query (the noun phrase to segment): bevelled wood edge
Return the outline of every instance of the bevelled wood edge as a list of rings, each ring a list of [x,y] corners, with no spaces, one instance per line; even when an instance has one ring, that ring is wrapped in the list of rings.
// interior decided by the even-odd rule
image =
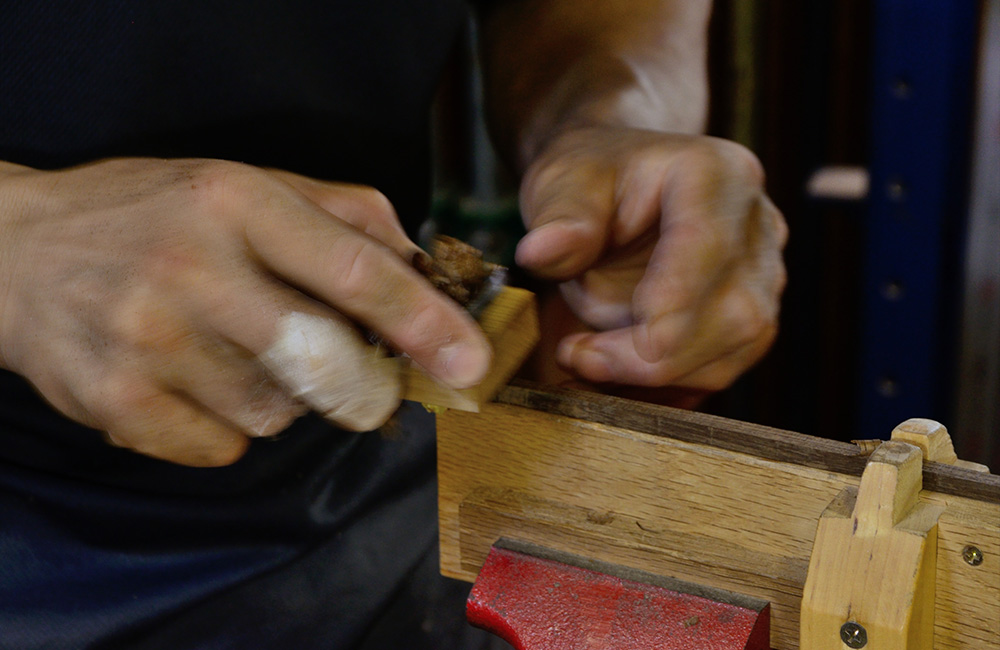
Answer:
[[[752,455],[769,460],[791,463],[832,472],[860,477],[869,459],[856,445],[692,411],[684,410],[595,393],[540,385],[517,379],[497,394],[496,402],[645,433]],[[944,464],[930,462],[923,466],[923,489],[993,503],[1000,503],[1000,476]]]

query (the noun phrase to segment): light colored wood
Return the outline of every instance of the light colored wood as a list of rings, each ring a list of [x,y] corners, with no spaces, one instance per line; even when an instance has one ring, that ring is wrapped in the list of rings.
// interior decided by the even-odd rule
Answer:
[[[493,349],[493,364],[487,377],[477,386],[462,390],[455,390],[440,383],[425,373],[419,366],[409,365],[404,374],[404,399],[421,403],[431,407],[456,409],[478,413],[481,404],[492,399],[519,369],[539,339],[540,333],[535,295],[527,290],[506,286],[495,299],[485,308],[478,321]]]
[[[946,427],[940,423],[933,420],[918,418],[914,418],[906,421],[897,426],[892,433],[891,440],[912,444],[921,449],[925,461],[938,462],[957,466],[967,469],[988,473],[989,469],[986,465],[958,459],[954,449],[952,440]]]
[[[841,626],[850,621],[861,625],[872,648],[892,648],[896,650],[933,650],[937,523],[944,507],[917,502],[922,485],[922,451],[909,443],[891,441],[883,444],[873,453],[858,488],[845,488],[823,513],[820,519],[805,584],[801,609],[800,647],[804,650],[842,650]]]
[[[661,430],[653,434],[505,403],[489,403],[476,415],[452,410],[438,416],[440,521],[442,572],[472,582],[492,543],[502,536],[700,584],[767,599],[772,603],[772,646],[778,650],[798,648],[799,609],[819,517],[843,489],[859,486],[859,476],[719,448],[717,441],[735,429],[745,438],[756,435],[749,426],[701,415],[698,426],[705,431],[704,442],[683,442],[669,436],[685,427],[694,415],[666,409],[650,411]],[[934,649],[1000,650],[1000,499],[971,498],[923,490],[918,503],[945,508],[938,521],[936,598]],[[968,565],[961,552],[970,543],[981,549],[985,560],[978,566]],[[768,429],[765,448],[779,448],[790,443],[781,433]],[[961,479],[991,481],[995,489],[997,477],[947,470]],[[816,439],[816,447],[858,453],[854,447]],[[619,399],[621,419],[640,406]]]

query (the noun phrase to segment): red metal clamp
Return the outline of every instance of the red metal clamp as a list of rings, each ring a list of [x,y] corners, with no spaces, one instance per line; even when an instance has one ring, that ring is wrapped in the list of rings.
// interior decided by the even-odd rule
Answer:
[[[492,632],[521,650],[769,650],[769,604],[765,601],[711,588],[704,588],[636,570],[559,553],[535,546],[502,540],[492,547],[467,602],[467,618],[472,624]]]

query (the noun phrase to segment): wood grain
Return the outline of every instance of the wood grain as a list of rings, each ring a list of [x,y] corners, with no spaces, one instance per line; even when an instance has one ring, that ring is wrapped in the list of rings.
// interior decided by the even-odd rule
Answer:
[[[812,553],[801,606],[800,646],[805,650],[843,650],[840,627],[849,621],[860,624],[871,647],[899,650],[929,650],[933,649],[937,534],[937,523],[944,507],[920,503],[922,451],[916,446],[895,440],[883,444],[874,452],[857,490],[846,487],[821,516]]]
[[[534,385],[528,382],[516,380],[497,394],[496,402],[630,429],[654,435],[665,435],[674,439],[704,444],[774,460],[860,477],[867,462],[867,455],[851,444],[695,412],[627,400],[599,394]],[[932,491],[994,502],[1000,501],[1000,476],[993,474],[983,475],[979,472],[985,466],[979,465],[972,469],[963,466],[933,462],[924,464],[923,475],[924,488]]]
[[[779,650],[798,648],[799,607],[819,517],[844,488],[857,486],[866,461],[855,446],[703,415],[572,391],[546,391],[526,385],[509,386],[477,415],[452,411],[438,415],[440,517],[443,573],[472,582],[493,541],[506,537],[699,584],[766,599],[772,603],[772,646]],[[945,507],[938,522],[934,648],[1000,649],[1000,477],[928,463],[919,502]],[[972,567],[962,559],[962,550],[971,543],[983,551],[984,563]],[[931,484],[948,486],[950,493],[929,488],[928,472],[935,477]]]

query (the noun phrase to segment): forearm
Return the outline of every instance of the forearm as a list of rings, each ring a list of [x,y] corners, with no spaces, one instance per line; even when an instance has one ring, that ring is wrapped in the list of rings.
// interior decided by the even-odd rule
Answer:
[[[22,202],[19,197],[23,194],[16,188],[16,177],[30,170],[22,166],[0,161],[0,368],[7,368],[6,334],[9,321],[15,317],[8,296],[10,292],[10,285],[16,258],[24,254],[14,245],[15,237],[15,230],[22,218]]]
[[[600,0],[517,0],[501,3],[483,14],[482,40],[488,115],[498,148],[520,173],[554,135],[571,128],[591,126],[623,126],[677,133],[699,133],[704,127],[708,96],[706,66],[706,28],[710,11],[710,0],[633,0],[611,3]]]

